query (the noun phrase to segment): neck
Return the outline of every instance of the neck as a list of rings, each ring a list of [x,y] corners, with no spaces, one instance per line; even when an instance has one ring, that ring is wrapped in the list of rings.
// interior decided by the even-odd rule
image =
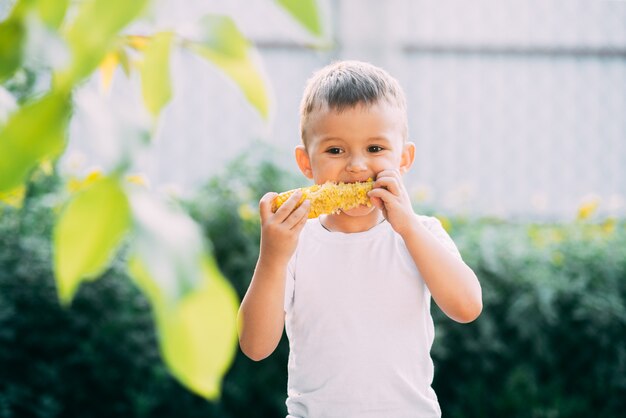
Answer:
[[[371,229],[383,221],[385,220],[380,210],[376,209],[363,216],[351,216],[341,212],[338,214],[320,216],[320,222],[324,228],[332,232],[340,232],[349,233],[364,232]]]

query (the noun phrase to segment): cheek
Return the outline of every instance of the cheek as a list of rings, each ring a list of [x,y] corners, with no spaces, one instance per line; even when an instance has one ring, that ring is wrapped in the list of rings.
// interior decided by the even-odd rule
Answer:
[[[400,166],[401,160],[400,155],[389,155],[384,158],[375,159],[373,163],[374,167],[379,171],[383,170],[381,169],[397,168]]]

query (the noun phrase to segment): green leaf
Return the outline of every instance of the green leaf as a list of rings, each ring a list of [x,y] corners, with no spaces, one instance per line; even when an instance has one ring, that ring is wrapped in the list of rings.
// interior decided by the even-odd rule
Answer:
[[[163,304],[161,297],[153,298],[159,291],[155,285],[156,281],[150,277],[148,270],[141,260],[135,259],[131,261],[130,270],[136,281],[144,283],[141,287],[151,300],[156,319],[162,356],[171,373],[190,390],[208,399],[215,399],[221,395],[221,382],[234,357],[237,341],[236,320],[238,305],[238,300],[235,292],[216,267],[214,260],[207,257],[196,267],[202,272],[203,281],[200,287],[189,293],[173,305]]]
[[[64,18],[69,4],[69,0],[38,0],[37,5],[40,17],[49,27],[54,28],[58,28],[62,22]]]
[[[164,360],[175,377],[191,390],[209,399],[219,397],[222,377],[231,363],[236,346],[236,317],[238,302],[234,291],[218,270],[213,260],[206,255],[200,228],[182,211],[157,200],[146,193],[137,191],[131,195],[135,230],[132,253],[129,263],[129,272],[137,285],[149,299],[153,308],[159,333],[161,350]]]
[[[251,54],[252,48],[249,42],[237,28],[232,19],[226,16],[212,15],[206,15],[199,21],[198,36],[190,45],[190,49],[209,60],[220,69],[237,84],[250,104],[256,108],[263,118],[267,119],[269,112],[269,99],[264,80],[259,69],[253,59]]]
[[[133,189],[130,195],[134,228],[132,247],[132,254],[140,260],[146,267],[151,278],[155,281],[160,293],[154,297],[164,299],[158,303],[169,304],[176,304],[190,292],[199,287],[202,282],[202,273],[198,267],[205,253],[202,234],[198,225],[185,213],[180,209],[157,199],[141,189]],[[143,288],[142,283],[137,284]]]
[[[75,195],[62,212],[55,226],[53,239],[54,251],[54,267],[59,297],[62,303],[68,305],[82,281],[95,278],[104,271],[130,226],[130,212],[128,200],[117,178],[105,177],[95,182],[88,188]]]
[[[72,61],[69,67],[55,76],[55,82],[59,89],[70,90],[76,82],[90,74],[98,65],[117,39],[116,35],[142,12],[148,0],[90,0],[82,2],[79,6],[76,17],[66,33],[66,38],[72,53]]]
[[[32,169],[44,158],[54,158],[64,149],[66,138],[66,128],[70,112],[70,105],[69,96],[62,94],[52,93],[36,101],[24,106],[12,114],[0,134],[0,192],[11,190],[23,183]]]
[[[22,61],[23,46],[26,33],[23,21],[14,16],[8,19],[0,23],[0,83],[9,79],[20,66]]]
[[[169,64],[170,53],[174,34],[170,32],[165,32],[154,35],[144,51],[144,60],[140,67],[140,71],[142,83],[142,93],[146,106],[153,116],[157,117],[160,111],[170,100],[172,96],[172,91]]]
[[[212,259],[206,261],[202,267],[205,278],[204,286],[183,299],[179,305],[165,316],[161,323],[161,345],[164,358],[173,374],[187,387],[207,399],[214,399],[220,396],[222,379],[233,359],[236,350],[237,338],[236,322],[238,303],[235,292],[219,271]]]
[[[276,0],[279,5],[280,5],[289,13],[304,27],[313,34],[320,37],[323,33],[318,5],[316,0]]]

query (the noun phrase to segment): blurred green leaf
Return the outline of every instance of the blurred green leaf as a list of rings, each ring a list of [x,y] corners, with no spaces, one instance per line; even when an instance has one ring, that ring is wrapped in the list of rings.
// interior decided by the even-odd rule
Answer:
[[[174,311],[166,313],[162,322],[162,348],[165,360],[177,378],[193,391],[208,399],[214,399],[220,396],[222,378],[230,365],[234,356],[237,342],[236,321],[238,302],[235,292],[217,268],[213,260],[207,258],[202,266],[204,277],[204,286],[183,299]]]
[[[155,314],[160,338],[160,345],[163,358],[172,374],[190,390],[208,399],[215,399],[220,396],[222,378],[232,362],[235,352],[237,339],[236,326],[236,317],[238,306],[238,299],[233,289],[216,267],[214,261],[206,257],[199,267],[203,275],[202,286],[188,294],[175,304],[169,306],[156,302],[153,295],[159,291],[154,287],[155,282],[141,260],[135,259],[130,262],[130,272],[151,300]]]
[[[171,48],[174,35],[172,32],[164,32],[154,35],[144,51],[144,60],[140,68],[142,84],[142,93],[146,106],[153,116],[157,117],[160,111],[170,100],[172,96],[172,91],[169,66],[169,61]]]
[[[298,21],[303,26],[313,34],[317,36],[322,36],[322,28],[319,9],[316,0],[276,0],[279,5],[280,5]]]
[[[54,230],[54,265],[59,297],[63,304],[69,304],[82,280],[95,278],[104,271],[130,226],[130,212],[127,198],[117,178],[105,177],[93,183],[90,187],[79,193],[70,201],[59,217]]]
[[[217,54],[234,59],[246,59],[251,44],[239,30],[233,20],[229,16],[215,15],[205,15],[198,21],[197,28],[197,37],[196,41]]]
[[[48,26],[54,28],[58,28],[62,22],[64,18],[69,4],[69,0],[37,0],[37,5],[40,17]]]
[[[12,114],[0,134],[0,192],[12,190],[23,183],[32,169],[44,158],[52,158],[57,156],[63,149],[65,145],[65,130],[70,112],[70,102],[67,95],[52,93],[36,101],[24,106]]]
[[[20,66],[22,61],[22,52],[26,34],[23,22],[15,16],[11,16],[6,20],[0,23],[0,83],[9,79]]]
[[[209,399],[215,399],[220,393],[221,379],[229,366],[235,353],[236,337],[236,316],[238,305],[236,294],[217,268],[214,261],[206,255],[198,226],[181,212],[166,206],[144,193],[133,193],[132,203],[136,221],[136,234],[133,246],[133,254],[129,262],[129,270],[135,282],[151,301],[159,330],[161,350],[164,359],[174,376],[191,390]]]
[[[201,232],[195,222],[181,210],[158,199],[140,188],[131,189],[130,198],[134,223],[134,230],[132,246],[132,256],[138,258],[146,267],[149,275],[156,284],[157,294],[144,289],[154,303],[169,305],[176,304],[190,292],[199,287],[202,282],[202,273],[199,267],[205,251]]]
[[[89,0],[81,3],[78,8],[76,17],[67,30],[66,37],[72,53],[72,60],[70,66],[56,75],[57,87],[63,90],[69,90],[76,82],[90,74],[97,66],[116,40],[116,34],[138,16],[143,10],[148,0]]]
[[[201,56],[209,60],[220,69],[237,84],[250,104],[256,108],[263,118],[267,118],[269,113],[269,99],[264,80],[251,55],[252,47],[243,34],[239,31],[231,18],[226,16],[208,15],[199,20],[197,38],[191,43],[190,48]]]

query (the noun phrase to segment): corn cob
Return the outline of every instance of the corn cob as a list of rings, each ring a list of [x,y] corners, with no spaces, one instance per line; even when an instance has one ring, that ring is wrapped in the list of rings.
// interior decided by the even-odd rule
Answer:
[[[341,210],[347,210],[352,209],[361,205],[371,206],[371,202],[367,194],[373,187],[373,181],[370,177],[366,182],[348,183],[339,183],[327,182],[321,185],[317,184],[312,186],[292,190],[281,193],[272,200],[272,212],[274,212],[297,190],[302,190],[302,196],[297,206],[307,199],[311,201],[311,207],[308,218],[315,218],[323,214],[332,214],[337,213]]]

